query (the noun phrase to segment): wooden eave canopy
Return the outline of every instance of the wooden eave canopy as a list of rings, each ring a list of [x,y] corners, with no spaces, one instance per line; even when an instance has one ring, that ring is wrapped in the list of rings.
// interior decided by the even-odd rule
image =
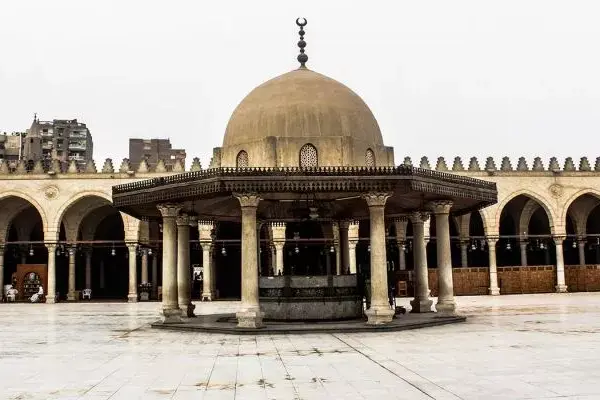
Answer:
[[[113,186],[113,203],[116,208],[137,218],[159,219],[160,215],[155,205],[166,202],[183,203],[188,211],[194,211],[202,218],[239,220],[240,210],[239,203],[233,197],[233,193],[256,193],[263,199],[258,210],[259,218],[280,220],[295,219],[292,212],[294,207],[301,203],[327,204],[324,218],[368,218],[368,209],[361,195],[370,192],[388,192],[392,194],[386,205],[386,217],[401,216],[412,211],[425,209],[427,202],[434,200],[450,200],[454,202],[452,213],[457,216],[497,203],[496,183],[457,175],[402,165],[397,167],[328,167],[306,168],[217,168],[157,178]]]

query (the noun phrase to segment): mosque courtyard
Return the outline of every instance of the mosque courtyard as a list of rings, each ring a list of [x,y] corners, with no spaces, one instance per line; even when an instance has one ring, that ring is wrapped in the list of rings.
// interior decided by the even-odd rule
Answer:
[[[457,297],[458,310],[469,318],[466,323],[398,332],[371,333],[241,336],[150,329],[150,323],[156,321],[160,303],[110,303],[4,304],[0,305],[0,399],[321,399],[600,399],[600,292],[534,295]],[[238,302],[196,303],[196,313],[235,312]],[[399,299],[399,303],[408,307],[408,299]]]

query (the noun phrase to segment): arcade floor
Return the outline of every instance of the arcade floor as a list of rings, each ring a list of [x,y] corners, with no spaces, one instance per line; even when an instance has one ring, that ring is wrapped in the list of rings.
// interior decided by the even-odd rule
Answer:
[[[159,303],[116,303],[0,304],[0,399],[128,399],[487,399],[600,399],[600,293],[457,297],[459,311],[468,318],[465,323],[398,332],[241,336],[150,329],[149,324],[157,319]],[[196,313],[226,313],[235,311],[236,302],[197,303]],[[399,305],[408,306],[408,299],[399,299]]]

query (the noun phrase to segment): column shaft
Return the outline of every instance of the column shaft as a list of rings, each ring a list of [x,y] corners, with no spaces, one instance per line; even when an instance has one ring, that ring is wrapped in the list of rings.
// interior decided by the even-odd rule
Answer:
[[[520,244],[520,250],[521,266],[526,266],[528,265],[527,246],[527,242],[521,241]]]
[[[470,242],[462,240],[460,244],[461,256],[461,266],[465,268],[469,267],[468,266],[468,249],[469,243]]]
[[[490,295],[500,295],[500,289],[498,285],[497,271],[496,248],[497,239],[487,239],[488,249],[489,265],[489,269],[490,285],[488,290]]]
[[[557,279],[556,292],[561,293],[567,292],[567,286],[565,280],[564,264],[563,249],[563,237],[556,237],[554,238],[556,249],[556,269]]]
[[[585,245],[586,243],[582,241],[579,241],[578,244],[578,248],[579,264],[580,266],[584,266],[586,265],[585,254]]]
[[[405,250],[406,242],[404,241],[399,244],[398,248],[399,258],[399,270],[403,271],[406,270],[406,254]]]
[[[181,322],[181,311],[178,306],[177,269],[177,230],[175,218],[182,207],[174,204],[164,204],[158,206],[163,218],[162,241],[163,248],[162,255],[162,305],[163,319],[165,323],[172,323]]]
[[[242,223],[242,252],[241,256],[242,270],[242,285],[241,308],[236,315],[238,322],[238,327],[249,328],[258,328],[262,326],[263,313],[260,311],[258,283],[259,283],[258,274],[257,244],[256,217],[260,197],[250,194],[243,194],[236,196],[241,204]]]
[[[85,281],[86,289],[90,289],[92,288],[91,277],[92,271],[91,273],[92,267],[92,254],[93,254],[91,249],[88,249],[85,254],[86,261],[85,268]]]
[[[127,245],[129,253],[128,259],[129,263],[129,277],[128,302],[133,303],[138,302],[137,281],[137,244],[129,244]]]
[[[339,232],[341,252],[340,256],[341,264],[341,274],[346,274],[350,273],[350,267],[349,263],[350,257],[349,250],[348,229],[349,225],[348,221],[341,221],[339,224]]]
[[[46,299],[46,303],[56,303],[56,266],[55,262],[56,258],[56,244],[46,244],[48,252],[48,285]]]
[[[356,249],[357,241],[355,240],[349,240],[348,243],[348,270],[350,274],[356,274],[357,272],[356,255]]]
[[[449,213],[453,203],[449,201],[439,201],[432,204],[432,208],[435,214],[436,228],[436,238],[438,277],[438,301],[436,305],[436,310],[441,313],[449,314],[453,314],[455,310],[455,305],[453,289],[453,278],[450,237],[449,220]]]
[[[420,211],[412,214],[411,219],[413,226],[413,251],[415,278],[416,284],[415,297],[411,302],[412,309],[411,312],[420,313],[431,312],[432,300],[429,299],[429,289],[426,247],[424,229],[424,220],[428,217]]]
[[[283,275],[284,263],[284,243],[280,242],[276,242],[275,244],[276,266],[275,275]]]
[[[386,201],[390,194],[384,193],[375,193],[364,196],[369,207],[370,221],[370,243],[371,249],[370,253],[371,287],[371,306],[366,312],[368,319],[367,323],[372,325],[383,324],[391,322],[395,311],[391,309],[389,301],[389,292],[387,270],[386,246],[384,209]]]
[[[212,282],[213,278],[212,273],[212,264],[211,259],[212,245],[209,241],[202,244],[203,258],[203,284],[202,301],[212,301],[214,294],[212,290]]]
[[[153,253],[152,258],[152,290],[153,298],[158,299],[158,257],[156,253]]]
[[[194,317],[194,306],[191,301],[191,281],[190,258],[190,248],[189,244],[190,232],[190,220],[188,215],[181,215],[176,219],[177,227],[177,282],[178,306],[181,310],[184,316],[190,317]]]
[[[67,301],[74,301],[78,300],[75,293],[76,287],[75,288],[76,280],[76,252],[75,248],[68,248],[68,255],[69,259],[68,264],[68,286]]]
[[[148,255],[148,251],[147,249],[143,249],[142,253],[141,262],[141,282],[145,284],[149,282],[149,274]]]

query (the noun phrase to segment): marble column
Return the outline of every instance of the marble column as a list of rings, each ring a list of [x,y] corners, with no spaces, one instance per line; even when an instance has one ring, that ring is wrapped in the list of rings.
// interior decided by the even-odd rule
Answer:
[[[563,251],[563,245],[564,237],[560,236],[553,237],[555,243],[556,251],[556,270],[557,278],[556,293],[563,293],[567,292],[567,286],[565,280],[564,262]]]
[[[152,260],[152,288],[153,298],[158,299],[158,256],[155,251],[154,253],[153,251]]]
[[[414,299],[410,303],[412,307],[411,312],[418,313],[424,313],[432,311],[431,307],[433,303],[429,298],[429,288],[428,277],[427,258],[424,227],[424,221],[428,219],[428,214],[423,212],[413,212],[410,218],[413,225],[413,250],[414,266],[416,286]]]
[[[350,256],[349,253],[349,242],[348,237],[349,221],[340,221],[338,225],[339,227],[339,237],[341,249],[340,255],[341,263],[341,274],[348,274],[350,270],[349,263]]]
[[[87,289],[91,289],[92,287],[91,279],[92,269],[92,257],[93,253],[91,248],[87,248],[85,252],[85,288]]]
[[[468,253],[469,241],[467,240],[462,240],[460,241],[461,261],[461,266],[465,268],[469,267],[468,266]]]
[[[45,243],[48,251],[48,260],[47,264],[48,272],[48,284],[46,296],[46,303],[56,303],[56,248],[57,248],[56,244]]]
[[[332,225],[333,240],[333,244],[335,255],[335,274],[339,276],[342,272],[342,259],[340,243],[340,238],[339,225],[335,221]]]
[[[198,227],[199,237],[202,250],[203,260],[202,258],[203,274],[203,284],[201,297],[203,301],[212,301],[215,297],[215,293],[213,289],[213,282],[214,278],[213,273],[213,266],[212,253],[214,244],[212,235],[214,228],[214,223],[210,221],[198,221]]]
[[[274,243],[275,251],[275,264],[274,275],[283,275],[284,271],[284,247],[286,239],[286,224],[283,222],[273,222],[270,227],[271,231],[271,235]]]
[[[350,223],[348,231],[348,266],[350,274],[357,274],[356,253],[356,247],[358,243],[359,235],[359,224],[356,220]],[[384,227],[384,236],[385,234],[385,225]]]
[[[202,301],[212,301],[214,296],[212,289],[212,263],[211,256],[213,245],[211,242],[202,242],[201,244],[203,255],[203,280]]]
[[[399,270],[403,271],[406,270],[406,250],[405,252],[406,246],[406,241],[400,241],[402,242],[398,242],[399,266]]]
[[[275,246],[273,242],[272,241],[269,247],[271,256],[270,259],[270,271],[269,275],[276,275],[277,267],[276,254],[276,250]]]
[[[242,270],[242,284],[241,307],[236,314],[238,322],[238,327],[245,328],[259,328],[263,326],[262,320],[264,313],[260,311],[258,281],[258,266],[256,240],[257,242],[256,231],[257,209],[261,199],[257,195],[251,194],[236,194],[235,197],[239,200],[241,208],[242,224],[241,258]]]
[[[388,294],[389,292],[387,270],[386,244],[385,229],[385,216],[384,214],[385,204],[390,195],[389,193],[370,193],[363,196],[366,201],[369,208],[370,220],[370,243],[371,249],[370,253],[371,285],[371,306],[365,313],[368,319],[367,324],[372,325],[377,325],[391,322],[395,312],[390,306]]]
[[[166,203],[157,206],[162,216],[162,242],[163,246],[162,257],[162,310],[164,323],[174,323],[181,322],[181,311],[178,305],[177,266],[177,233],[176,218],[181,208],[180,204]]]
[[[431,208],[435,215],[436,229],[436,236],[438,287],[438,301],[436,305],[436,309],[439,313],[448,314],[454,314],[456,308],[453,289],[453,278],[449,220],[449,214],[453,203],[450,201],[436,201],[431,203]]]
[[[4,256],[5,246],[4,244],[0,244],[0,298],[1,300],[4,294]]]
[[[520,244],[520,252],[521,266],[526,266],[528,265],[527,246],[527,242],[525,241],[520,241],[519,246]]]
[[[358,241],[356,240],[349,240],[348,243],[348,270],[350,274],[356,274],[357,272],[356,257],[356,248]]]
[[[280,242],[275,242],[274,246],[275,248],[276,264],[275,275],[283,275],[284,265],[284,243]]]
[[[145,248],[142,250],[141,265],[141,279],[142,283],[147,284],[149,281],[149,275],[148,254],[148,250],[149,249]]]
[[[498,285],[497,270],[496,248],[496,244],[499,239],[493,238],[487,238],[488,249],[489,265],[489,269],[490,285],[488,290],[490,295],[500,295],[500,289]]]
[[[78,300],[75,293],[76,287],[76,247],[68,247],[68,286],[67,301],[74,301]]]
[[[577,242],[579,260],[579,264],[580,266],[584,266],[586,265],[585,252],[585,248],[586,242],[581,239]]]
[[[138,302],[137,273],[137,249],[138,245],[135,243],[127,244],[128,251],[129,273],[129,277],[128,302],[133,303]]]
[[[182,312],[182,315],[189,318],[194,317],[194,306],[191,301],[191,282],[190,259],[190,248],[189,244],[190,232],[190,217],[186,214],[182,214],[176,218],[177,232],[177,282],[178,306]]]

